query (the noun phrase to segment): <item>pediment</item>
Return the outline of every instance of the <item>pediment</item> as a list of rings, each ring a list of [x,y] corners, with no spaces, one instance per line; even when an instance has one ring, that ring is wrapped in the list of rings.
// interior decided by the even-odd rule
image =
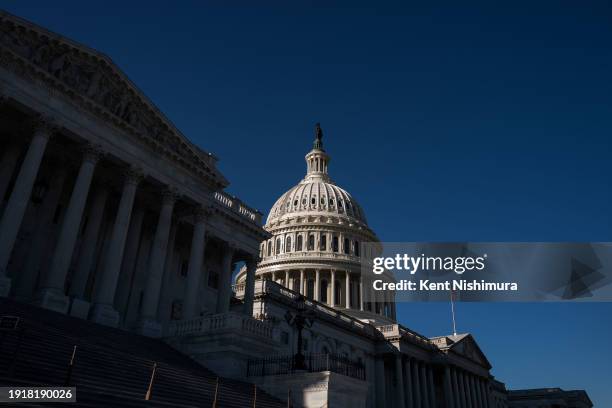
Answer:
[[[134,135],[143,141],[159,153],[169,158],[220,188],[225,188],[229,184],[216,167],[216,158],[211,154],[202,150],[189,141],[126,76],[114,63],[110,58],[99,52],[0,10],[0,64],[21,76],[36,79],[73,100],[82,108],[86,109]]]
[[[467,335],[452,345],[451,348],[455,353],[457,353],[483,367],[491,368],[490,364],[486,357],[474,339],[471,335]]]

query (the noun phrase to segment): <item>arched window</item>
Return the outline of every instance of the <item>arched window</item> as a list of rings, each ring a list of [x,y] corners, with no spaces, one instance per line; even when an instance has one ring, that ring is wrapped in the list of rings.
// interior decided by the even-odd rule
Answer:
[[[315,283],[313,279],[308,279],[307,284],[307,291],[306,296],[312,299],[313,297],[314,299]]]
[[[308,245],[307,250],[312,251],[315,249],[315,238],[314,234],[309,234],[308,237]]]
[[[341,298],[342,292],[342,290],[341,285],[339,280],[335,280],[335,298],[336,304],[341,304],[343,303]]]
[[[291,245],[292,243],[291,236],[287,236],[286,238],[285,247],[285,252],[291,252]]]
[[[333,236],[332,241],[332,251],[334,252],[338,252],[338,244],[339,246],[338,238],[337,236]]]
[[[296,245],[295,251],[302,251],[303,243],[303,237],[301,234],[297,236]]]
[[[281,244],[282,242],[280,237],[278,237],[276,241],[275,255],[276,255],[280,254],[281,250]]]
[[[267,256],[271,256],[272,248],[272,242],[270,241],[268,241],[267,246]]]
[[[343,245],[344,249],[344,254],[350,254],[350,241],[347,237],[346,239],[345,237]]]
[[[354,243],[354,252],[355,256],[359,257],[360,255],[360,246],[359,241],[356,240]]]
[[[320,237],[320,250],[322,251],[326,251],[327,249],[327,237],[325,233],[322,233]]]

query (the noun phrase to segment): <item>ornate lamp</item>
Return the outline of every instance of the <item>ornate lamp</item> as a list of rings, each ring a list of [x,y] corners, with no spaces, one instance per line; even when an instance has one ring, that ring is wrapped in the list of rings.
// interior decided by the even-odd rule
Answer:
[[[292,313],[288,310],[285,315],[285,319],[290,326],[296,328],[298,333],[297,346],[297,351],[294,357],[294,370],[306,370],[305,357],[303,353],[303,335],[302,333],[304,328],[310,328],[315,323],[311,313],[306,311],[305,298],[301,295],[296,299],[297,313]]]

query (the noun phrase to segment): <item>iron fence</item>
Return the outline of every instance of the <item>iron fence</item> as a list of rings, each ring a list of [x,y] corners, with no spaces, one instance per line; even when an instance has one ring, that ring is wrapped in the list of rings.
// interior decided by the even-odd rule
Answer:
[[[365,380],[365,368],[363,363],[356,361],[352,361],[346,357],[330,354],[320,354],[310,353],[305,355],[306,372],[317,372],[328,371],[354,378],[361,380]],[[295,357],[292,355],[285,355],[281,356],[276,356],[259,359],[252,359],[247,361],[247,377],[275,375],[291,374],[297,371],[304,371],[295,369]]]

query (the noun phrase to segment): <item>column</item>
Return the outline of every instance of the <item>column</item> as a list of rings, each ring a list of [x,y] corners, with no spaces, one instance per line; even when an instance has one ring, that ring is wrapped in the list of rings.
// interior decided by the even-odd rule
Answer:
[[[423,402],[422,406],[425,408],[430,408],[429,399],[430,399],[429,394],[429,390],[427,381],[426,364],[424,362],[420,364],[420,375],[421,393]]]
[[[482,408],[484,408],[480,384],[480,379],[477,375],[472,379],[474,380],[474,384],[476,399],[476,403],[477,407]]]
[[[350,309],[350,273],[347,269],[345,277],[345,297],[346,297],[345,301],[345,305],[346,309]]]
[[[89,302],[84,301],[84,295],[88,280],[89,275],[92,268],[103,218],[107,199],[109,192],[107,186],[99,186],[96,190],[87,217],[87,225],[82,239],[82,243],[76,268],[71,280],[69,295],[74,298],[70,308],[70,314],[74,316],[86,319],[89,311]]]
[[[466,389],[465,376],[463,371],[462,370],[458,370],[459,390],[461,398],[461,401],[462,407],[467,408],[471,408],[468,404],[467,393]]]
[[[364,298],[363,277],[360,272],[359,281],[359,303],[360,311],[364,311]]]
[[[16,167],[20,152],[20,146],[15,143],[11,143],[7,148],[2,156],[0,160],[0,208],[6,194],[11,179]]]
[[[130,170],[126,173],[123,185],[122,193],[114,223],[110,243],[107,252],[103,270],[98,283],[96,283],[93,299],[94,304],[91,319],[96,322],[113,327],[118,327],[120,315],[114,308],[114,300],[122,262],[133,207],[138,184],[142,178],[141,174],[134,170]]]
[[[430,405],[432,408],[436,407],[436,401],[435,388],[433,368],[430,364],[427,367],[427,371],[429,390],[429,397]]]
[[[47,144],[53,130],[51,126],[46,122],[42,122],[35,131],[33,137],[21,166],[13,189],[7,204],[3,212],[0,224],[0,297],[4,297],[8,296],[11,284],[11,280],[7,276],[7,267],[15,242],[32,190]]]
[[[246,265],[246,279],[245,284],[244,307],[244,313],[249,316],[253,315],[254,292],[255,288],[255,277],[257,266],[257,257],[253,255],[247,260]]]
[[[289,281],[290,277],[289,270],[285,270],[284,286],[287,288],[289,288]]]
[[[476,407],[474,403],[474,398],[471,380],[471,374],[467,373],[465,373],[465,380],[467,396],[467,402],[469,407]]]
[[[337,303],[336,294],[336,278],[335,269],[331,269],[330,275],[331,282],[331,286],[330,284],[331,290],[331,307],[335,307]]]
[[[148,263],[147,275],[138,330],[141,334],[153,337],[161,337],[161,325],[156,320],[166,255],[174,205],[177,198],[176,194],[172,191],[166,189],[163,193],[162,205]]]
[[[414,390],[412,386],[411,358],[408,358],[404,366],[405,369],[404,382],[406,402],[406,408],[414,408]]]
[[[82,218],[94,171],[100,155],[100,151],[92,145],[85,147],[83,158],[60,231],[55,250],[50,265],[50,269],[44,280],[43,288],[39,296],[38,303],[43,307],[63,313],[68,311],[69,302],[64,289],[66,277],[70,265]]]
[[[421,396],[420,378],[419,371],[419,362],[413,359],[412,366],[412,373],[414,396],[414,400],[413,398],[415,408],[423,408]]]
[[[450,366],[446,365],[444,368],[443,389],[444,389],[444,399],[446,408],[455,408],[453,398],[451,371]]]
[[[174,262],[176,251],[176,238],[177,232],[180,226],[180,222],[174,218],[171,225],[168,241],[166,256],[165,258],[162,279],[162,288],[166,288],[169,287],[177,272],[176,265]],[[172,303],[174,300],[173,295],[175,294],[170,291],[161,289],[160,296],[157,307],[157,321],[162,324],[171,320],[172,314]]]
[[[452,366],[451,370],[452,388],[452,397],[454,408],[463,408],[463,406],[460,395],[460,391],[456,368]]]
[[[384,406],[386,405],[385,380],[385,376],[384,363],[383,356],[375,356],[376,363],[375,361],[376,371],[376,385],[377,405]]]
[[[115,308],[123,317],[126,311],[133,278],[134,271],[138,257],[138,253],[142,231],[142,226],[145,214],[143,208],[136,208],[131,219],[121,271],[115,299]]]
[[[320,271],[318,268],[315,272],[315,288],[314,299],[315,301],[319,301],[320,297]]]
[[[306,292],[305,287],[305,273],[304,269],[301,269],[300,272],[300,294],[304,297]]]
[[[223,255],[220,279],[221,279],[218,293],[217,304],[217,313],[225,313],[229,311],[231,296],[231,286],[232,264],[235,247],[231,244],[227,244]]]
[[[486,380],[482,379],[479,379],[479,384],[481,396],[482,405],[484,408],[488,408],[489,406],[487,398],[486,389]]]
[[[52,176],[47,194],[40,206],[37,212],[36,226],[23,268],[17,279],[17,285],[15,289],[15,295],[19,298],[25,300],[30,300],[34,292],[42,261],[47,253],[49,246],[49,229],[52,224],[53,217],[61,196],[62,190],[66,176],[66,170],[61,166],[60,169]]]
[[[205,251],[206,228],[205,224],[208,213],[205,209],[200,207],[196,209],[194,216],[194,224],[192,236],[185,291],[183,307],[183,319],[191,319],[197,316],[199,311],[196,310],[197,299],[200,288],[200,282],[202,274],[202,269]]]
[[[396,400],[400,402],[401,405],[404,405],[405,401],[404,386],[403,388],[404,383],[403,374],[402,359],[402,355],[398,352],[395,357],[395,362],[396,384]]]

